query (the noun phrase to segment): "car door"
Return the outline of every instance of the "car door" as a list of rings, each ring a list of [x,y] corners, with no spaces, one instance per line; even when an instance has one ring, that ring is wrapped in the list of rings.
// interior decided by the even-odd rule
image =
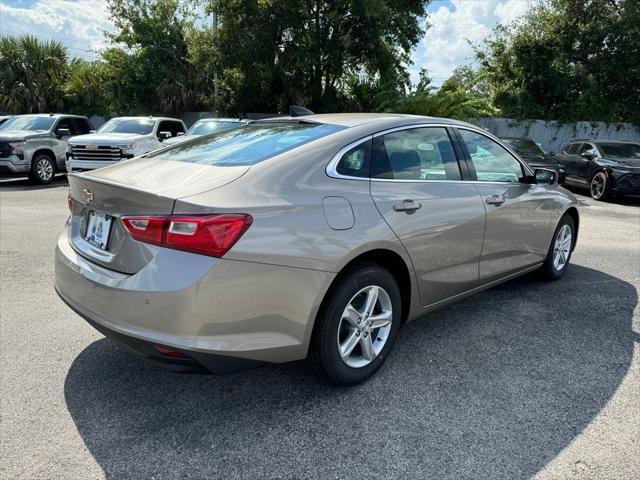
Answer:
[[[430,305],[478,286],[479,264],[482,247],[485,218],[485,210],[475,185],[465,180],[460,165],[461,152],[451,137],[452,131],[444,126],[423,126],[398,129],[374,136],[372,152],[371,181],[371,194],[378,210],[405,247],[411,259],[416,274],[421,304]]]
[[[456,130],[461,140],[473,182],[483,200],[486,211],[486,222],[482,252],[480,262],[480,283],[485,284],[543,261],[547,253],[551,213],[545,208],[548,198],[546,187],[524,182],[525,176],[532,174],[515,156],[493,139],[481,132],[460,127]]]
[[[582,161],[582,157],[580,157],[580,153],[583,143],[581,142],[577,142],[568,145],[563,151],[562,157],[566,172],[566,179],[568,183],[577,184],[583,184],[584,180],[578,175]]]
[[[592,153],[596,154],[597,150],[596,147],[591,143],[584,142],[580,147],[577,153],[575,161],[572,170],[572,174],[576,180],[582,183],[589,183],[590,177],[591,164],[596,155],[587,156],[583,156],[583,154]]]

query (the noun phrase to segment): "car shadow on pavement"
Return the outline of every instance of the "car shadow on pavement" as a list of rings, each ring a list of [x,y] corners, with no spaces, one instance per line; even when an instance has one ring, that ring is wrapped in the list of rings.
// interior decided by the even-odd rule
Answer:
[[[637,335],[632,330],[633,311],[638,299],[636,289],[625,281],[585,267],[571,266],[561,281],[546,283],[531,275],[503,285],[409,323],[401,331],[392,355],[377,375],[365,384],[349,389],[332,388],[317,380],[304,362],[272,366],[224,376],[182,375],[155,369],[103,339],[88,346],[72,363],[65,382],[65,399],[83,441],[108,478],[487,478],[523,479],[531,477],[568,445],[594,418],[615,392],[629,368]]]
[[[24,191],[46,189],[59,187],[68,184],[66,174],[57,174],[51,183],[43,185],[34,184],[26,177],[20,177],[4,176],[0,175],[0,191]]]

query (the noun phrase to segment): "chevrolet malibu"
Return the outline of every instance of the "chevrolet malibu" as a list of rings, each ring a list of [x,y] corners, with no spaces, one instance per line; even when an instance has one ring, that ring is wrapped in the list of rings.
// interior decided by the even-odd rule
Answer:
[[[55,255],[55,287],[62,300],[99,331],[160,366],[177,371],[205,370],[221,373],[261,364],[308,359],[322,377],[335,384],[350,385],[364,381],[378,370],[389,355],[401,325],[443,305],[536,269],[547,279],[559,279],[567,269],[578,235],[579,219],[576,198],[558,185],[555,171],[532,170],[496,138],[472,125],[445,119],[389,114],[328,114],[265,120],[187,142],[92,172],[70,174],[69,218],[57,243]]]

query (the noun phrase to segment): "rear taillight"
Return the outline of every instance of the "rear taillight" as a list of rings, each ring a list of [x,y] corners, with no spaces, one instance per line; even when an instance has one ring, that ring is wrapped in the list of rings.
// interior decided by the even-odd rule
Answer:
[[[222,258],[252,224],[252,216],[245,214],[218,214],[204,216],[196,215],[191,216],[175,215],[164,217],[150,216],[122,217],[122,223],[131,236],[136,240],[168,248]]]
[[[166,217],[122,217],[122,223],[133,238],[141,242],[155,245],[162,246],[163,242],[164,228],[167,220]]]

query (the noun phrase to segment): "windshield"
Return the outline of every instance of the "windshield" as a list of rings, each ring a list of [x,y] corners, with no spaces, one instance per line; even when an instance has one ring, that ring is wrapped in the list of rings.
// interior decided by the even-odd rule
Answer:
[[[501,140],[505,143],[511,147],[514,151],[520,155],[545,155],[544,150],[540,147],[532,140],[528,138],[506,138]]]
[[[640,144],[628,143],[598,143],[597,145],[598,147],[606,157],[629,158],[640,159]]]
[[[252,124],[179,144],[147,156],[153,158],[219,166],[236,166],[253,165],[273,156],[343,129],[343,126],[313,123],[273,122]]]
[[[112,119],[107,122],[98,129],[97,132],[102,133],[122,133],[144,135],[150,134],[153,130],[155,124],[155,120],[149,119]]]
[[[48,131],[56,119],[53,117],[31,116],[17,116],[9,119],[0,126],[0,130],[14,130],[37,131]]]
[[[244,124],[240,122],[222,121],[197,121],[184,135],[206,135],[215,133],[223,131],[242,126]]]

